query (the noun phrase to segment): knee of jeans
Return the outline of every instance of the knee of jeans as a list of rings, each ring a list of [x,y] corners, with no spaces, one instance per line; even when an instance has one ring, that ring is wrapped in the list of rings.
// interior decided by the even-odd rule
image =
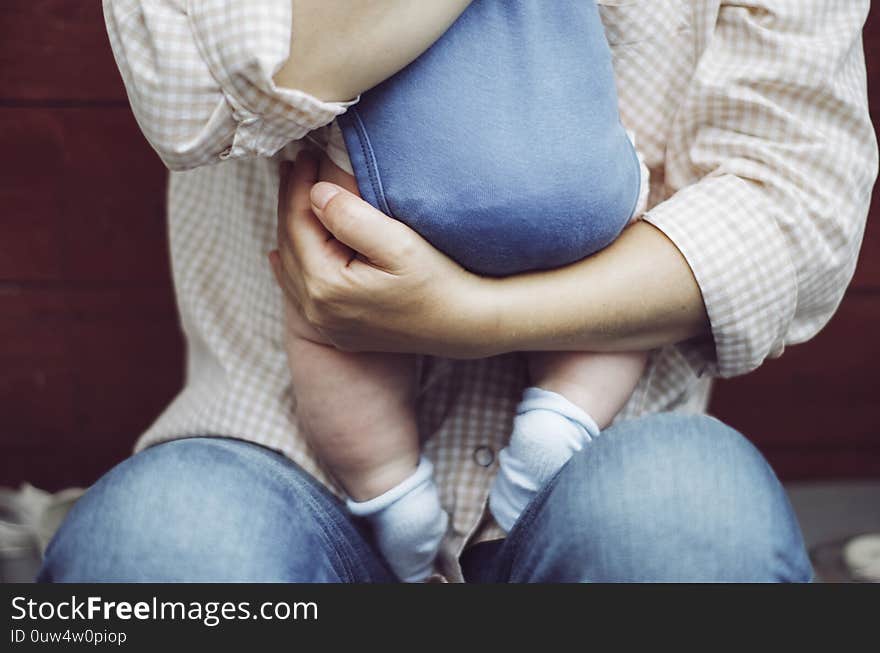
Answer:
[[[291,489],[288,484],[266,484],[265,476],[248,474],[248,466],[262,463],[247,456],[274,455],[251,446],[221,439],[196,438],[164,443],[141,452],[107,473],[77,502],[48,547],[39,581],[234,581],[287,580],[307,573],[303,578],[312,579],[325,562],[328,569],[333,565],[323,555],[322,536],[308,508],[310,498]],[[306,562],[290,552],[295,551],[311,552],[314,556]],[[276,472],[267,476],[275,480],[281,475]],[[309,564],[312,570],[295,568]]]
[[[809,580],[812,572],[796,517],[775,474],[758,450],[738,432],[712,417],[665,414],[624,422],[609,429],[572,458],[555,480],[547,506],[556,501],[560,527],[567,528],[568,556],[584,555],[641,560],[650,577],[652,569],[660,579],[701,580]]]

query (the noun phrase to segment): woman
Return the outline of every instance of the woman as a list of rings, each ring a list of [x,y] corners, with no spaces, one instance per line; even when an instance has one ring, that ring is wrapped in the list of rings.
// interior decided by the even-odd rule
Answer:
[[[703,414],[710,377],[743,374],[818,331],[833,314],[854,268],[876,166],[876,149],[864,95],[864,63],[858,39],[869,3],[757,2],[747,7],[718,0],[640,0],[599,3],[618,77],[622,120],[636,135],[654,179],[649,213],[601,254],[564,268],[489,282],[464,272],[409,230],[333,186],[317,184],[313,166],[294,169],[292,204],[282,212],[290,305],[344,350],[401,351],[469,359],[515,351],[553,349],[612,351],[655,349],[647,371],[619,420],[546,486],[505,540],[484,513],[484,503],[525,372],[517,355],[460,361],[424,359],[419,417],[445,506],[454,507],[439,569],[450,580],[809,580],[811,573],[796,522],[772,471],[742,436]],[[205,2],[191,13],[132,2],[105,2],[111,39],[136,115],[150,140],[173,169],[225,159],[221,165],[171,174],[169,211],[175,282],[189,349],[188,386],[138,444],[142,451],[104,477],[76,507],[48,552],[42,579],[389,580],[391,575],[361,532],[316,480],[332,485],[295,432],[281,341],[281,303],[263,255],[274,246],[278,162],[260,158],[340,114],[347,100],[407,63],[386,61],[351,81],[343,72],[401,34],[392,3],[367,18],[331,16],[334,3],[294,3],[293,49],[289,47],[290,2],[261,3]],[[327,239],[322,228],[385,269],[353,277],[329,257],[309,256],[302,239]],[[192,131],[206,110],[213,117],[205,130]]]

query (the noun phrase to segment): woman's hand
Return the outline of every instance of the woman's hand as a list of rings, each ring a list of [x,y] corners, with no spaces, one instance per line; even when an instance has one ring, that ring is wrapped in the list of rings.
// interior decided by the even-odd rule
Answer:
[[[483,357],[495,353],[492,325],[492,281],[467,272],[402,223],[379,212],[356,195],[336,185],[319,181],[318,161],[312,154],[303,153],[292,167],[288,164],[282,167],[278,212],[278,251],[269,255],[276,278],[286,294],[288,321],[299,324],[298,329],[311,329],[311,338],[347,351],[380,351],[422,353],[462,358]]]
[[[696,337],[708,337],[711,332],[700,289],[684,256],[660,230],[643,221],[628,227],[614,243],[595,255],[565,267],[495,279],[483,278],[468,272],[400,222],[382,214],[355,195],[335,185],[319,182],[316,159],[304,154],[293,168],[282,171],[282,189],[279,195],[279,250],[271,256],[276,277],[288,297],[289,315],[300,316],[320,340],[344,350],[420,353],[459,358],[476,358],[514,351],[642,351]]]

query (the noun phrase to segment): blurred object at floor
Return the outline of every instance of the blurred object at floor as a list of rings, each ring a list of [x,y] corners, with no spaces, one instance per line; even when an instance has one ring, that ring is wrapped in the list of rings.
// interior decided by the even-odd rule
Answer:
[[[18,490],[0,488],[0,568],[0,582],[30,582],[38,569],[41,555],[72,505],[85,491],[80,488],[71,488],[51,494],[24,482]]]
[[[786,488],[800,523],[818,580],[822,582],[880,582],[880,481],[840,481],[834,482],[788,483]]]
[[[829,583],[880,583],[880,532],[861,535],[846,539],[818,545],[811,549],[810,554],[818,581]]]

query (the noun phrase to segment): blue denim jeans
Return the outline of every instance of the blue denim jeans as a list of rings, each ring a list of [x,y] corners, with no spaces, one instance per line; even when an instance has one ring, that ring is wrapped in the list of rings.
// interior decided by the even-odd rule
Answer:
[[[534,500],[505,540],[475,545],[462,558],[466,579],[472,582],[743,581],[810,581],[813,574],[796,519],[777,477],[756,449],[737,432],[711,417],[659,414],[614,425],[572,458]],[[220,438],[191,438],[158,445],[141,452],[111,470],[78,501],[47,549],[39,581],[266,581],[289,582],[395,582],[395,578],[370,541],[369,532],[347,515],[343,505],[298,466],[272,451],[242,441]]]

